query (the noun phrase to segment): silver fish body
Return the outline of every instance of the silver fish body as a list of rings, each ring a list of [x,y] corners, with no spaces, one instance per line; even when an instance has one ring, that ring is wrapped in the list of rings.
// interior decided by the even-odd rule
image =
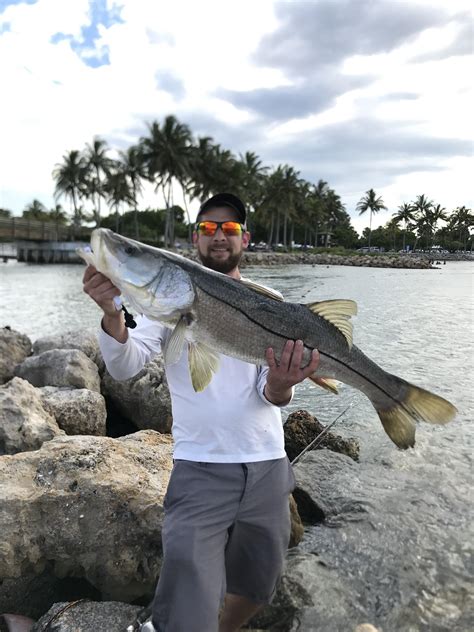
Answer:
[[[320,362],[314,380],[336,379],[360,390],[369,398],[377,412],[388,435],[399,447],[406,448],[414,445],[416,419],[438,424],[447,423],[456,415],[456,409],[450,402],[385,371],[352,343],[352,331],[349,318],[356,311],[353,301],[325,301],[307,305],[284,302],[270,292],[248,282],[242,282],[204,267],[179,255],[130,240],[104,228],[93,231],[91,242],[93,254],[85,258],[117,286],[136,310],[173,329],[164,357],[170,363],[178,359],[184,346],[188,346],[191,378],[196,391],[205,389],[218,365],[218,353],[256,364],[266,364],[265,352],[271,346],[278,360],[286,340],[302,340],[304,344],[304,364],[308,364],[312,349],[319,350]]]

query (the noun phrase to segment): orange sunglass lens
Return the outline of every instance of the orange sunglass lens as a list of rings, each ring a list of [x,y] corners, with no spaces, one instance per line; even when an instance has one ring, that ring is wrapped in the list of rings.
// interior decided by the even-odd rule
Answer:
[[[230,221],[226,222],[221,222],[203,221],[198,224],[198,230],[201,235],[209,236],[213,236],[217,230],[219,225],[226,236],[239,236],[242,232],[242,226],[237,222]]]

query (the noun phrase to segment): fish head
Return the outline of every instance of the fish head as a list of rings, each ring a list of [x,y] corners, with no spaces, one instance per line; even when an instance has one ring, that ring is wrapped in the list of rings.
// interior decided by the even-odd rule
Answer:
[[[105,275],[119,288],[135,309],[151,318],[162,319],[186,311],[194,301],[194,288],[190,277],[180,265],[178,259],[174,260],[172,254],[125,237],[105,228],[98,228],[93,231],[91,237],[91,246],[94,258],[94,264],[98,271]]]

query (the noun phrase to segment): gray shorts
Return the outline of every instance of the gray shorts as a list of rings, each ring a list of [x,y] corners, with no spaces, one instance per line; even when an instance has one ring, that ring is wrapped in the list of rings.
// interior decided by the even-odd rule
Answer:
[[[286,457],[281,459],[243,464],[205,463],[177,460],[174,465],[164,503],[165,515],[162,532],[164,558],[153,606],[153,624],[158,632],[214,632],[218,630],[218,614],[225,592],[244,596],[258,604],[268,603],[272,597],[283,566],[290,535],[289,495],[294,489],[295,481],[291,465]]]

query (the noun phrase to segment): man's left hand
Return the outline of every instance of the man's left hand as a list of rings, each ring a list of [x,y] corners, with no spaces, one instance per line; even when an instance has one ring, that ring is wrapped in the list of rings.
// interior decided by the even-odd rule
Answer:
[[[319,363],[319,354],[317,350],[313,350],[310,363],[302,368],[302,364],[304,352],[304,345],[301,340],[293,341],[289,340],[285,343],[279,363],[277,363],[274,352],[272,348],[267,349],[266,354],[266,358],[269,368],[264,394],[267,399],[274,404],[283,405],[290,401],[292,394],[292,387],[301,382],[315,372]]]

